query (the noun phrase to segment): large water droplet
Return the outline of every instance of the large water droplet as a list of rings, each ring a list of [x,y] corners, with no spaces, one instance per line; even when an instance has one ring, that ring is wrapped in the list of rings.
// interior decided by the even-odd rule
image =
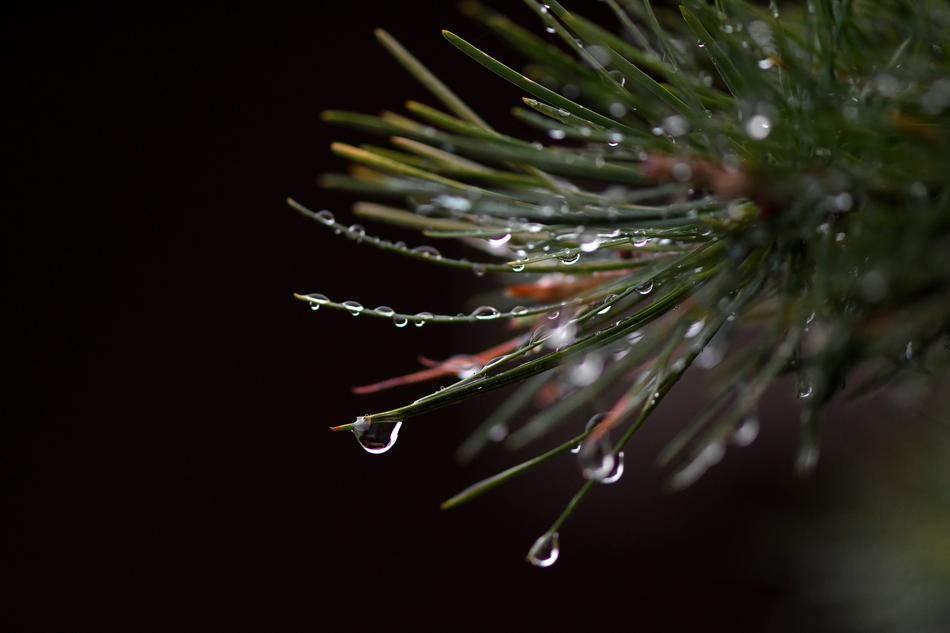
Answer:
[[[429,312],[420,312],[415,315],[414,319],[414,323],[416,327],[422,327],[427,322],[433,319],[434,315]]]
[[[614,81],[615,81],[621,86],[625,86],[626,78],[619,70],[613,70],[608,73]]]
[[[568,322],[552,330],[549,336],[545,342],[547,347],[557,350],[574,342],[576,336],[577,328],[576,324],[572,322]]]
[[[511,308],[510,313],[515,316],[524,315],[528,313],[528,308],[524,306],[519,305]]]
[[[500,312],[495,307],[489,306],[480,306],[471,313],[471,316],[480,320],[488,320],[498,318]]]
[[[589,431],[595,426],[600,423],[603,419],[607,417],[607,413],[599,413],[592,416],[587,422],[585,427],[585,431]],[[569,451],[573,454],[577,454],[580,450],[582,445],[580,443]]]
[[[646,295],[650,293],[654,289],[654,284],[653,280],[649,280],[636,288],[636,292],[642,295]]]
[[[402,421],[392,422],[377,422],[373,423],[361,416],[357,418],[352,430],[361,446],[368,452],[372,454],[383,454],[392,448],[398,438],[398,434],[402,425]]]
[[[408,323],[408,319],[406,317],[399,315],[393,315],[392,320],[394,324],[397,328],[401,328],[405,327]]]
[[[582,475],[586,479],[600,483],[616,474],[618,460],[609,441],[608,437],[604,436],[595,441],[588,440],[583,443],[578,455],[578,462],[580,466]]]
[[[604,484],[613,484],[620,480],[624,471],[624,452],[620,451],[616,456],[614,467],[612,472],[602,479],[601,479],[599,483]]]
[[[638,229],[632,234],[631,241],[634,247],[640,248],[646,245],[649,241],[649,239],[642,230]]]
[[[344,308],[354,316],[357,316],[364,311],[364,307],[359,302],[348,300],[341,303]]]
[[[396,313],[391,307],[387,306],[380,306],[375,309],[375,312],[386,317],[391,317]]]
[[[348,235],[353,239],[358,242],[362,241],[366,234],[365,229],[361,225],[357,224],[352,224],[347,230]]]
[[[538,538],[532,546],[527,555],[527,560],[533,565],[540,567],[548,567],[554,564],[558,560],[559,553],[558,532],[547,533]]]
[[[522,272],[525,268],[525,262],[521,260],[510,262],[509,266],[513,272]]]
[[[580,251],[567,251],[557,256],[559,260],[562,264],[568,265],[572,265],[578,262],[580,258]]]
[[[318,220],[327,225],[333,225],[335,222],[335,216],[331,211],[327,210],[322,210],[317,212],[316,216]]]
[[[329,303],[329,298],[322,294],[315,293],[313,294],[307,295],[310,302],[310,309],[315,311],[319,309],[320,306],[324,304]]]
[[[750,118],[745,125],[745,129],[748,136],[754,140],[762,140],[769,136],[771,132],[772,124],[771,120],[766,115],[758,114]]]

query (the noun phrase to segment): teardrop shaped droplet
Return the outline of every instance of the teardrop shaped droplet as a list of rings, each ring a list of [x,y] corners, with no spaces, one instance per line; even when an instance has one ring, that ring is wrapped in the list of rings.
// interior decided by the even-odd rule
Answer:
[[[408,323],[408,319],[406,317],[398,315],[393,315],[392,320],[394,324],[397,328],[401,328],[405,327]]]
[[[371,422],[361,415],[353,426],[353,432],[362,448],[372,454],[383,454],[392,448],[398,438],[398,434],[402,425],[402,421],[392,422]]]
[[[578,455],[578,462],[581,468],[582,476],[586,479],[597,482],[601,482],[615,473],[617,465],[617,458],[607,437],[606,436],[593,441],[589,438],[583,443]]]
[[[557,532],[546,533],[537,539],[528,552],[526,559],[533,565],[544,568],[553,565],[557,560],[559,556],[559,536]]]
[[[616,456],[613,471],[602,479],[601,479],[599,483],[604,484],[613,484],[620,480],[624,471],[624,451],[619,451]]]
[[[364,311],[364,307],[359,302],[348,300],[341,303],[344,308],[354,316],[357,316]]]

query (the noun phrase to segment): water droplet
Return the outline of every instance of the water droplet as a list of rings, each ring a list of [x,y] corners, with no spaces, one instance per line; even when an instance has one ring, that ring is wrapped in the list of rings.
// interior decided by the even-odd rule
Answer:
[[[621,86],[625,86],[626,78],[619,70],[613,70],[608,73],[611,78]]]
[[[398,434],[402,425],[401,421],[393,422],[376,422],[372,423],[363,416],[357,418],[353,431],[360,445],[368,452],[372,454],[383,454],[392,448],[398,438]]]
[[[668,134],[674,137],[682,136],[688,132],[690,128],[689,121],[684,117],[680,115],[674,115],[663,119],[662,124],[663,130]]]
[[[762,140],[770,135],[772,126],[771,120],[766,115],[758,114],[750,118],[747,122],[745,128],[747,135],[754,140]]]
[[[639,331],[635,331],[627,336],[627,341],[631,346],[635,345],[641,341],[644,336],[643,332]]]
[[[503,246],[508,243],[511,239],[511,233],[507,233],[499,238],[489,239],[488,241],[490,247],[495,248],[499,248]]]
[[[634,247],[640,248],[649,243],[649,239],[641,229],[638,229],[632,234],[631,241]]]
[[[557,320],[560,316],[560,311],[554,311],[547,313],[548,314],[546,316],[548,320]]]
[[[732,436],[733,443],[740,447],[744,447],[750,445],[755,440],[758,435],[760,426],[757,417],[753,415],[749,415],[744,418],[741,425],[735,430]]]
[[[689,325],[685,333],[684,336],[687,339],[696,337],[703,329],[705,323],[705,319],[701,319]]]
[[[487,269],[485,264],[479,263],[475,263],[472,267],[472,271],[477,277],[481,277],[485,275]]]
[[[530,549],[527,555],[527,561],[538,567],[548,567],[554,564],[557,560],[559,556],[558,532],[552,533],[546,533],[537,539]]]
[[[699,48],[703,48],[705,47],[705,43],[700,40],[697,41],[697,45]]]
[[[498,423],[489,428],[488,433],[488,438],[493,442],[501,442],[506,438],[509,432],[508,426],[502,423]]]
[[[319,309],[320,305],[327,304],[330,300],[325,295],[318,293],[307,295],[307,296],[310,301],[309,305],[311,309],[315,311]]]
[[[415,315],[414,319],[414,323],[416,327],[422,327],[427,322],[431,320],[435,316],[429,312],[420,312]]]
[[[335,222],[335,216],[331,211],[327,210],[322,210],[317,212],[316,216],[318,220],[327,225],[333,225]]]
[[[590,237],[583,241],[580,245],[580,250],[586,253],[594,252],[599,248],[601,244],[601,240],[596,237]]]
[[[578,455],[578,461],[584,478],[596,482],[601,482],[615,475],[618,468],[618,458],[614,453],[608,438],[605,436],[595,441],[588,440],[583,443]]]
[[[579,362],[570,366],[568,370],[568,378],[571,383],[578,387],[585,387],[594,383],[603,371],[604,361],[601,355],[597,353],[589,353]]]
[[[578,262],[580,258],[580,251],[563,251],[558,257],[559,261],[563,264],[568,265],[572,265]]]
[[[616,118],[620,118],[625,116],[628,111],[625,105],[619,102],[612,102],[608,107],[610,115]]]
[[[347,230],[348,235],[353,239],[358,242],[362,241],[366,234],[365,229],[361,225],[357,224],[352,224]]]
[[[552,34],[556,33],[556,29],[554,27],[550,26],[546,26],[545,29],[546,32],[550,34]]]
[[[519,315],[523,315],[528,313],[528,307],[518,305],[510,309],[510,313],[517,316]]]
[[[392,317],[395,312],[391,307],[387,306],[380,306],[375,309],[375,312],[384,316],[388,317]]]
[[[480,306],[471,313],[471,316],[480,320],[488,320],[497,318],[501,313],[494,307],[490,306]]]
[[[525,263],[522,259],[508,263],[510,267],[513,272],[522,272],[525,268]]]
[[[342,306],[354,316],[357,316],[364,311],[364,307],[359,303],[351,300],[349,300],[342,302]]]
[[[549,137],[555,140],[561,140],[565,138],[566,134],[564,130],[558,129],[551,129],[548,133]]]
[[[444,208],[448,210],[462,213],[470,210],[472,205],[470,200],[460,196],[443,195],[436,198],[434,201]]]
[[[612,147],[618,146],[623,140],[623,135],[618,132],[609,132],[607,139],[607,144]]]
[[[585,427],[585,431],[589,431],[595,426],[600,423],[603,419],[607,417],[607,413],[599,413],[592,416],[587,422]],[[569,451],[573,454],[577,454],[580,451],[582,444],[579,443],[573,448]]]
[[[636,292],[642,295],[647,295],[652,291],[654,287],[654,283],[652,279],[642,284],[636,288]]]
[[[773,60],[770,58],[765,58],[758,61],[757,65],[760,69],[767,70],[771,68],[775,65]]]
[[[435,248],[431,246],[427,245],[424,245],[413,248],[412,253],[416,253],[426,257],[437,259],[441,258],[441,253]]]
[[[408,319],[406,317],[398,315],[394,315],[392,318],[393,323],[397,328],[401,328],[405,327],[408,323]]]
[[[671,173],[674,179],[679,182],[688,182],[691,178],[693,174],[692,167],[688,164],[683,162],[679,162],[674,164],[671,170]]]
[[[612,472],[598,482],[602,484],[613,484],[620,480],[624,471],[624,452],[620,451],[616,456],[614,467]]]
[[[546,341],[548,347],[557,350],[574,342],[576,335],[577,328],[576,324],[571,321],[552,330]]]

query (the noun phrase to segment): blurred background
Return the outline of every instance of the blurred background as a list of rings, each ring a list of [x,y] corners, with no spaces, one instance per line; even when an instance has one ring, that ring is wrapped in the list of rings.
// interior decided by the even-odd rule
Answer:
[[[473,294],[490,291],[498,281],[403,261],[333,236],[286,208],[286,195],[348,219],[351,199],[317,189],[316,175],[344,167],[327,149],[331,140],[366,140],[318,121],[321,109],[398,110],[406,98],[433,102],[373,40],[372,28],[386,27],[499,129],[524,135],[507,113],[522,95],[457,53],[438,33],[448,27],[511,61],[516,59],[448,2],[364,2],[286,7],[256,3],[212,3],[180,9],[123,5],[22,5],[1,24],[7,96],[3,288],[9,377],[4,392],[4,570],[17,589],[0,610],[5,631],[160,630],[578,630],[606,624],[648,632],[698,628],[710,631],[948,631],[950,621],[950,424],[919,412],[920,390],[912,384],[893,397],[837,406],[826,416],[821,464],[810,479],[794,476],[798,413],[793,384],[777,384],[759,412],[763,431],[750,448],[730,448],[724,461],[686,491],[671,494],[654,462],[659,450],[703,403],[702,374],[690,375],[628,449],[622,482],[595,491],[561,532],[561,559],[550,569],[532,568],[522,558],[582,482],[575,464],[562,458],[455,512],[441,512],[438,504],[468,484],[526,457],[498,449],[468,467],[456,465],[452,453],[503,393],[407,422],[395,449],[382,456],[368,455],[349,434],[331,434],[326,427],[415,398],[439,384],[357,398],[349,388],[416,369],[418,354],[439,358],[485,348],[505,335],[502,326],[405,328],[324,310],[314,314],[290,295],[311,291],[414,311],[470,311]],[[541,27],[520,3],[492,3],[534,30]],[[582,0],[573,7],[604,17],[602,3]]]

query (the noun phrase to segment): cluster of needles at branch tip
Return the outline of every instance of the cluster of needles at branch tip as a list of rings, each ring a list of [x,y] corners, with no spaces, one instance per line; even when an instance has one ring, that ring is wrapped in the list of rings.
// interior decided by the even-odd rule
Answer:
[[[821,0],[764,7],[743,0],[685,1],[677,8],[653,7],[648,0],[606,0],[617,28],[594,22],[553,1],[525,0],[542,26],[535,32],[474,1],[465,0],[461,11],[501,38],[506,49],[496,58],[448,30],[443,35],[472,64],[525,92],[512,114],[524,127],[523,139],[496,131],[386,31],[375,32],[380,44],[434,97],[434,105],[410,101],[402,113],[324,112],[325,122],[389,142],[333,143],[331,150],[351,162],[349,173],[323,175],[321,185],[358,196],[353,212],[361,222],[388,224],[420,233],[417,244],[395,242],[289,199],[291,206],[330,233],[391,255],[500,281],[496,300],[451,314],[338,300],[314,292],[294,295],[313,310],[389,321],[397,328],[460,324],[508,329],[497,345],[436,360],[421,358],[424,369],[353,389],[364,394],[438,379],[448,383],[413,402],[332,427],[353,432],[362,447],[373,455],[389,451],[410,419],[497,389],[514,389],[457,450],[459,461],[468,462],[491,445],[520,450],[560,433],[561,443],[463,490],[442,505],[458,506],[551,460],[575,454],[580,486],[562,513],[531,547],[526,560],[542,568],[556,563],[562,527],[592,487],[622,480],[624,448],[690,368],[703,373],[711,394],[656,459],[674,490],[691,485],[735,449],[752,444],[761,431],[757,405],[772,383],[792,383],[802,411],[797,468],[805,474],[818,464],[820,411],[835,397],[855,398],[911,375],[937,375],[950,358],[950,169],[950,7],[935,0]],[[469,257],[444,255],[434,243],[456,240]],[[522,71],[500,59],[525,59]]]

